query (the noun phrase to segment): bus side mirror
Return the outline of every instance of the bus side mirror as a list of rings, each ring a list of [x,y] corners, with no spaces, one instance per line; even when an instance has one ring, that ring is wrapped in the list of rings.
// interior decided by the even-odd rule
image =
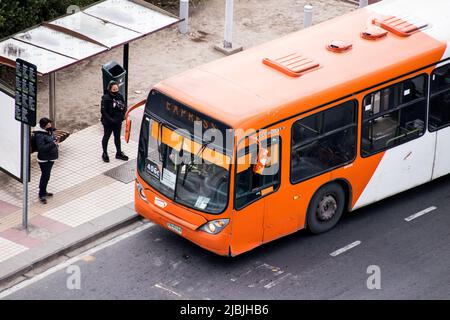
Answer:
[[[129,143],[130,136],[131,130],[132,120],[127,117],[126,119],[126,123],[125,130],[124,138],[127,144],[128,143]]]
[[[268,149],[264,148],[260,148],[257,158],[256,164],[255,164],[253,168],[253,172],[260,175],[262,174],[267,164],[268,166],[269,159],[268,155],[269,153]]]

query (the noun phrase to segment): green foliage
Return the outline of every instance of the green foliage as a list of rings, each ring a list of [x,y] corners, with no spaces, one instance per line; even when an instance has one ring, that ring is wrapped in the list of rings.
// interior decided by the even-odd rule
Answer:
[[[40,23],[40,22],[50,20],[58,16],[66,13],[67,7],[71,4],[82,6],[94,2],[91,0],[9,0],[5,1],[0,1],[0,39],[11,35]]]
[[[14,34],[20,31],[31,27],[45,21],[51,20],[66,13],[67,9],[70,5],[75,5],[82,7],[96,2],[99,0],[0,0],[0,39]],[[172,12],[177,11],[179,0],[147,0],[147,1],[163,8],[168,9]],[[191,0],[191,4],[196,5],[202,0]]]

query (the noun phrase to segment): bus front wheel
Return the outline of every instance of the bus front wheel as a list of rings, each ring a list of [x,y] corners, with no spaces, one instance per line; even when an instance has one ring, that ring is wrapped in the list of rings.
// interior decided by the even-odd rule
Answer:
[[[343,213],[345,202],[345,194],[342,188],[337,183],[331,183],[320,188],[314,195],[308,207],[307,220],[307,227],[312,233],[317,234],[325,232],[333,228],[337,224]]]

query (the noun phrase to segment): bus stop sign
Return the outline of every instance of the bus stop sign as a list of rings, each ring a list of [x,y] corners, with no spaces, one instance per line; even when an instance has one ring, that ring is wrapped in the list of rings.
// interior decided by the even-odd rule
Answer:
[[[16,59],[16,74],[15,97],[15,119],[18,121],[33,127],[36,126],[37,88],[37,66],[21,59]]]

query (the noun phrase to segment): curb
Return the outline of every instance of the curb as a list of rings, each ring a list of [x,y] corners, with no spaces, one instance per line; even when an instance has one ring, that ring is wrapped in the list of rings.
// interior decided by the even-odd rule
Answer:
[[[142,219],[134,210],[134,204],[130,203],[91,221],[51,238],[42,245],[28,250],[3,262],[0,263],[0,287],[11,281],[15,278],[24,274],[64,254],[79,248],[108,234]]]

